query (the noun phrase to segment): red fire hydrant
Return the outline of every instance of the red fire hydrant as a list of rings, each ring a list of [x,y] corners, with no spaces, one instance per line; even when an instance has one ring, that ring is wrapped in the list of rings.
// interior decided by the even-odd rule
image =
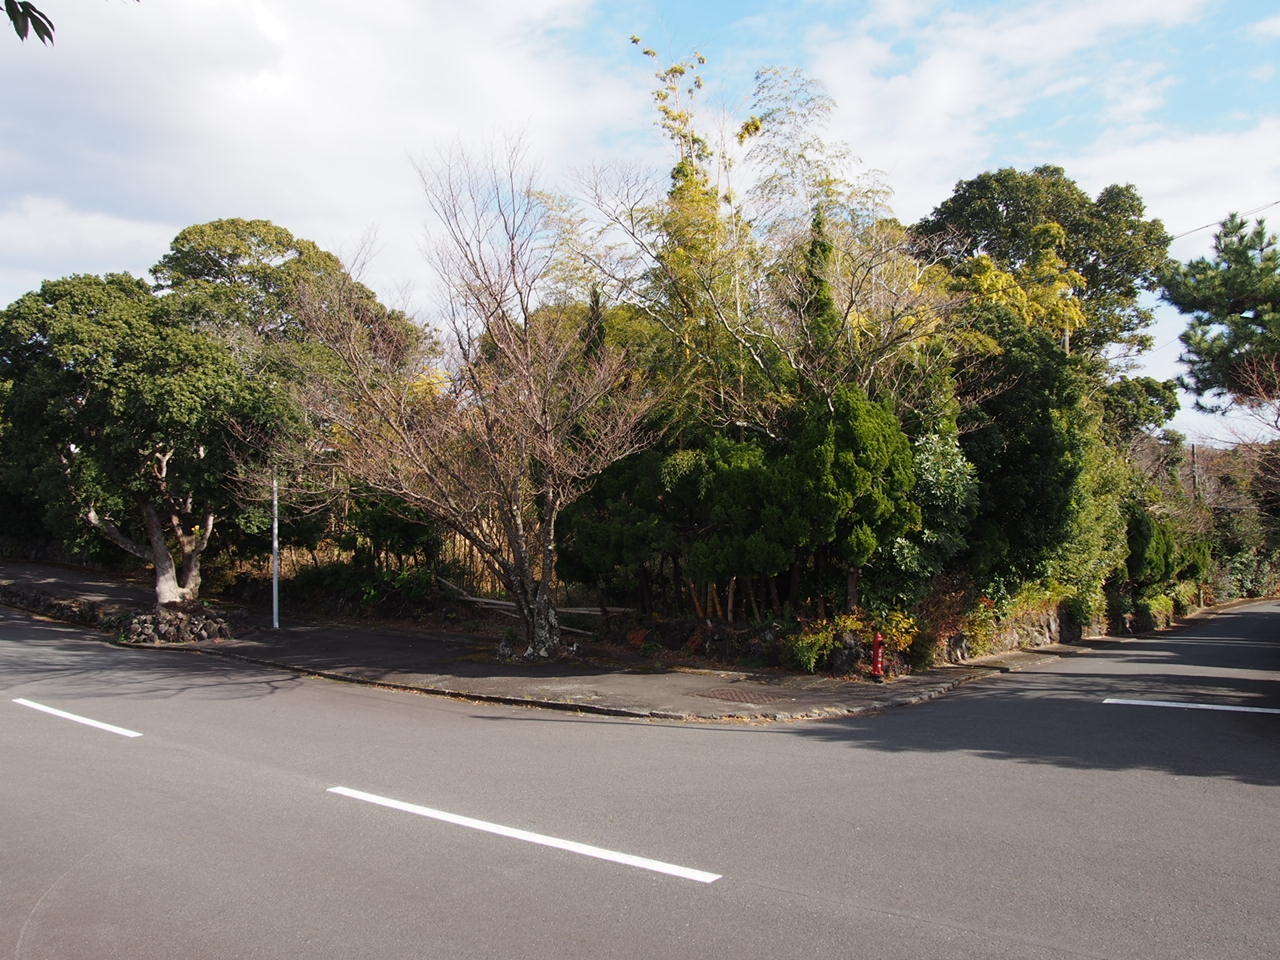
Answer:
[[[872,679],[877,682],[885,682],[884,655],[884,641],[881,633],[877,632],[874,637],[873,650],[873,657],[871,675]]]

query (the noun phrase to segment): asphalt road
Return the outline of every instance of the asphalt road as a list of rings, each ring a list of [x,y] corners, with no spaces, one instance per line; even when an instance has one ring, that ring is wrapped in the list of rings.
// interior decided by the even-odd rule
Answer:
[[[93,960],[164,958],[924,958],[1251,958],[1280,956],[1280,603],[1223,612],[1173,636],[1127,643],[966,687],[938,701],[851,721],[747,726],[637,722],[469,704],[310,679],[189,653],[112,649],[79,630],[0,607],[0,957]]]

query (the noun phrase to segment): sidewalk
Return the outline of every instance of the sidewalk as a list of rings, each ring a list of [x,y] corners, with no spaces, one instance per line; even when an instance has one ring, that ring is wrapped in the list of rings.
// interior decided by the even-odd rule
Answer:
[[[497,662],[495,640],[458,632],[395,629],[378,623],[350,624],[319,620],[289,624],[278,630],[248,614],[233,616],[235,639],[155,648],[227,657],[331,679],[465,699],[650,719],[769,721],[854,717],[936,698],[964,683],[1027,668],[1089,649],[1084,646],[1051,646],[981,658],[961,665],[940,667],[880,684],[825,677],[723,669],[658,668],[640,659],[630,663],[595,653],[588,645],[581,660],[538,664]],[[0,603],[82,620],[126,614],[152,606],[155,596],[149,585],[131,583],[79,568],[0,561]],[[74,609],[66,612],[48,601],[74,601]]]

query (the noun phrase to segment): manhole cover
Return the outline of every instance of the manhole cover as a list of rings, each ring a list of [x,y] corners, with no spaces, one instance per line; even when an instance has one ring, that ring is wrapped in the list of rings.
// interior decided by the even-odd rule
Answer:
[[[777,695],[740,687],[723,687],[698,692],[698,696],[732,702],[760,704],[783,702],[793,699],[787,696]]]

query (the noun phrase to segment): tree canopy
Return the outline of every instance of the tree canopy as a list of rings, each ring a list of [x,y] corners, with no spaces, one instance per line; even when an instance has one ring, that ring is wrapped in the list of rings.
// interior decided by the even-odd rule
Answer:
[[[7,469],[27,475],[20,482],[34,491],[56,521],[88,524],[117,546],[155,565],[158,602],[195,598],[200,587],[200,560],[218,524],[235,503],[230,480],[249,451],[240,440],[241,430],[277,430],[282,418],[271,392],[247,375],[225,344],[172,320],[145,282],[122,273],[103,277],[75,276],[45,283],[0,313],[0,379],[5,382],[2,446]],[[170,551],[170,542],[177,544],[177,563]]]
[[[170,306],[181,311],[187,324],[212,330],[228,340],[251,336],[273,342],[300,338],[300,327],[291,312],[299,285],[323,283],[346,271],[339,259],[311,242],[294,237],[289,231],[268,221],[232,218],[191,226],[178,233],[167,252],[152,269],[157,291],[165,294]]]
[[[231,517],[244,514],[245,480],[303,420],[284,386],[303,369],[296,356],[280,352],[300,339],[288,307],[302,278],[346,276],[338,259],[267,221],[222,220],[182,230],[155,269],[155,287],[129,275],[75,276],[45,283],[0,313],[0,445],[6,453],[7,485],[35,497],[62,531],[90,528],[125,551],[154,564],[158,602],[192,599],[200,592],[200,562],[216,531]],[[360,286],[360,297],[371,302],[373,295]]]
[[[1182,383],[1198,396],[1201,407],[1216,411],[1235,404],[1255,407],[1280,401],[1280,247],[1262,219],[1252,225],[1233,213],[1222,224],[1215,237],[1212,257],[1203,257],[1170,268],[1164,277],[1164,298],[1192,320],[1181,339],[1185,349],[1181,359],[1189,367]]]
[[[851,651],[872,623],[919,621],[923,660],[937,641],[981,644],[1001,618],[1032,607],[1068,612],[1078,625],[1170,611],[1206,591],[1263,590],[1280,569],[1273,449],[1256,451],[1254,471],[1197,452],[1161,428],[1176,409],[1175,384],[1127,374],[1151,316],[1140,296],[1162,279],[1167,300],[1194,317],[1185,338],[1189,383],[1209,403],[1280,407],[1276,240],[1261,222],[1225,221],[1211,257],[1173,268],[1165,261],[1169,237],[1129,184],[1088,196],[1060,167],[988,171],[968,180],[914,228],[889,217],[882,188],[821,131],[832,101],[798,72],[766,69],[736,139],[702,132],[695,109],[706,59],[697,55],[656,71],[656,121],[671,146],[670,171],[650,177],[627,168],[597,173],[585,185],[590,211],[540,190],[518,147],[482,158],[456,153],[419,172],[442,234],[431,255],[441,294],[433,327],[387,308],[332,255],[267,220],[223,219],[183,229],[154,268],[152,285],[124,274],[51,280],[0,315],[0,502],[98,536],[155,564],[160,598],[194,596],[214,529],[243,557],[261,549],[261,509],[253,505],[249,478],[288,477],[295,519],[295,543],[327,546],[353,570],[398,575],[418,561],[429,589],[443,562],[467,565],[462,579],[514,601],[530,658],[561,650],[558,605],[584,587],[605,606],[695,622],[695,639],[753,620],[761,631],[804,630]]]
[[[1015,272],[1023,271],[1045,255],[1047,238],[1060,260],[1064,280],[1082,308],[1081,328],[1072,338],[1074,348],[1097,354],[1115,346],[1141,349],[1150,344],[1141,332],[1152,322],[1152,312],[1138,302],[1140,292],[1156,289],[1166,261],[1170,238],[1159,219],[1145,219],[1145,205],[1133,185],[1109,185],[1091,199],[1059,166],[1044,165],[1025,172],[1006,167],[958,183],[952,195],[916,226],[917,234],[942,238],[955,264],[984,253],[1000,268]],[[1046,225],[1057,225],[1058,232],[1048,238],[1044,232]]]

